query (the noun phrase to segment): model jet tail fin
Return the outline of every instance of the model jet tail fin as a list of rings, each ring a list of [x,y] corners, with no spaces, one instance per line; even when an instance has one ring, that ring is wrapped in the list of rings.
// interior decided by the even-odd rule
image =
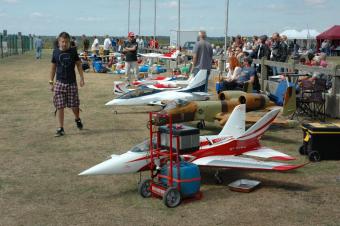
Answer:
[[[127,89],[127,84],[124,82],[116,82],[118,81],[114,82],[114,86],[113,91],[115,95],[119,95],[119,96],[129,91],[129,89]]]
[[[262,117],[253,125],[242,135],[242,138],[246,138],[245,137],[249,138],[249,136],[256,137],[261,136],[269,127],[277,116],[280,111],[280,109],[275,109],[268,112]]]
[[[236,106],[227,121],[219,135],[230,135],[235,137],[236,138],[240,137],[241,136],[245,133],[245,126],[246,110],[246,106],[245,104],[241,104],[241,105]]]
[[[293,114],[296,110],[296,88],[292,86],[291,86],[289,87],[288,87],[285,93],[283,106],[282,115],[284,116],[288,116]]]
[[[182,91],[189,92],[203,92],[205,88],[207,72],[207,70],[200,70],[189,83],[187,87],[183,89],[182,90]]]

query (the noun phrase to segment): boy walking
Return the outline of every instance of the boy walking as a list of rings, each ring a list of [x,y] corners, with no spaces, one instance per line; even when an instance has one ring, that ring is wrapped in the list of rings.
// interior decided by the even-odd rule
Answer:
[[[78,93],[78,89],[76,79],[75,67],[76,65],[80,76],[80,87],[83,87],[85,83],[83,73],[81,66],[81,62],[76,49],[70,47],[70,36],[67,32],[62,32],[58,37],[59,48],[54,49],[51,62],[52,64],[49,84],[51,85],[51,89],[54,93],[53,102],[56,109],[58,119],[59,127],[56,132],[55,136],[57,137],[65,135],[64,128],[64,108],[67,107],[71,108],[73,112],[75,117],[75,121],[77,128],[81,130],[84,127],[79,116],[79,105],[80,103]],[[54,82],[54,78],[56,75],[56,82]]]

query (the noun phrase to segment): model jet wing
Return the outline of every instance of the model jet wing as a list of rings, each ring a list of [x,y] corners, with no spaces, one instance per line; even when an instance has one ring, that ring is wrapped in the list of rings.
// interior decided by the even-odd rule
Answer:
[[[207,156],[193,161],[193,163],[200,166],[213,167],[229,168],[248,169],[263,170],[286,171],[296,169],[301,167],[305,165],[306,164],[298,165],[292,165],[284,163],[276,162],[262,161],[249,158],[242,157],[236,156]]]
[[[243,153],[241,154],[244,155],[253,157],[268,158],[276,160],[294,160],[295,158],[281,152],[274,150],[270,148],[264,147],[262,147],[257,149]]]

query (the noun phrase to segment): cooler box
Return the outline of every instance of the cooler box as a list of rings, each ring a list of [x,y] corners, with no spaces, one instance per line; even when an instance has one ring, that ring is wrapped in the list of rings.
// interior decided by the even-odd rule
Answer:
[[[221,82],[216,82],[216,86],[215,84],[217,94],[219,94],[222,90],[223,92],[223,83]]]
[[[177,141],[176,136],[179,136],[179,153],[186,153],[198,150],[200,145],[199,138],[199,129],[179,124],[174,124],[172,129],[173,133],[172,142],[172,148],[177,151]],[[170,139],[169,132],[170,134],[170,129],[167,125],[165,126],[160,126],[159,129],[160,134],[161,138],[161,147],[164,148],[169,148],[170,146]]]
[[[326,123],[321,123],[310,123],[302,124],[303,135],[304,139],[303,144],[299,149],[300,154],[304,154],[309,156],[310,160],[315,161],[323,160],[340,159],[340,124]]]
[[[187,197],[194,196],[200,189],[200,180],[201,182],[199,167],[195,164],[183,161],[181,161],[180,164],[180,192],[182,196],[183,197]],[[161,168],[160,176],[161,175],[161,183],[169,187],[168,183],[168,179],[163,177],[162,176],[169,176],[170,165],[166,165]],[[173,166],[173,178],[178,179],[177,167],[175,163]],[[173,183],[173,187],[177,187],[177,184],[176,179]]]
[[[149,68],[149,65],[143,65],[139,67],[139,72],[143,72],[144,73],[148,72]]]

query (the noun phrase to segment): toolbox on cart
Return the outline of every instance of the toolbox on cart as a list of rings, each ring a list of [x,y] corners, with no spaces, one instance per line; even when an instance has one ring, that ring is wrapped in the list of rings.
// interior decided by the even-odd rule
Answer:
[[[300,154],[304,155],[308,155],[309,159],[312,161],[314,161],[340,159],[340,124],[330,123],[308,123],[302,124],[303,136],[303,144],[299,150]]]
[[[172,128],[173,137],[172,138],[172,148],[177,151],[177,147],[176,136],[180,137],[179,138],[179,147],[180,153],[186,153],[198,150],[199,148],[199,129],[192,127],[187,126],[180,124],[174,124]],[[170,130],[169,126],[160,126],[159,129],[160,134],[161,138],[161,147],[163,148],[167,148],[167,150],[170,146],[170,135],[169,137]]]
[[[182,147],[185,150],[196,150],[199,146],[199,131],[198,129],[186,126],[173,124],[171,115],[162,115],[169,122],[168,126],[159,127],[153,126],[152,119],[156,116],[161,116],[162,114],[150,112],[149,117],[150,143],[149,147],[150,155],[150,162],[149,166],[150,172],[150,178],[139,182],[138,191],[143,198],[154,197],[162,198],[165,205],[170,208],[173,208],[179,205],[183,199],[190,200],[198,200],[202,198],[202,194],[200,191],[200,181],[201,181],[199,169],[197,165],[181,160]]]

